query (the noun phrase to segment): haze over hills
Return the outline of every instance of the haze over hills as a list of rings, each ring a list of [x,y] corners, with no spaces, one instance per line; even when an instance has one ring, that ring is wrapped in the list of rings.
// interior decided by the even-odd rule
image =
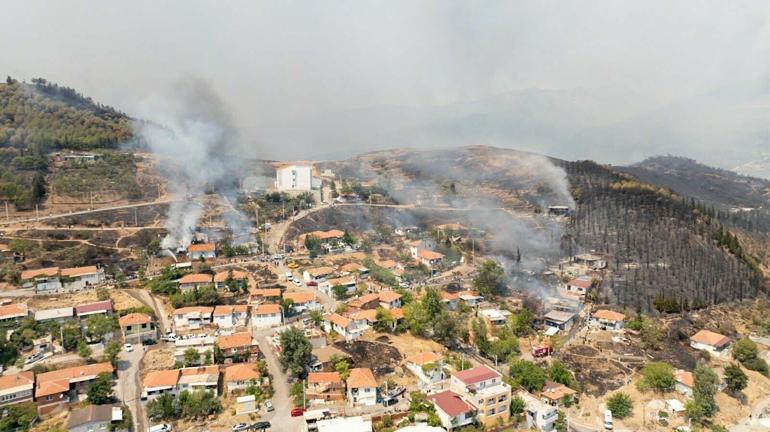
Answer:
[[[770,209],[770,180],[738,174],[732,171],[708,166],[700,163],[692,159],[672,156],[659,156],[646,159],[638,163],[617,169],[631,174],[645,182],[671,188],[684,196],[694,198],[701,201],[727,209],[735,207],[761,208]]]
[[[345,178],[376,185],[401,203],[476,209],[470,223],[500,233],[490,247],[504,255],[518,249],[526,266],[541,271],[544,257],[590,250],[603,252],[615,257],[612,267],[617,278],[605,291],[605,300],[645,310],[671,310],[703,306],[756,295],[761,288],[761,266],[767,254],[762,244],[752,244],[751,252],[727,247],[720,224],[698,215],[700,204],[728,207],[767,207],[768,181],[746,177],[681,158],[655,157],[630,167],[612,168],[589,162],[570,162],[521,151],[482,146],[422,150],[406,149],[378,151],[320,165]],[[75,115],[90,121],[61,120],[70,128],[35,128],[41,123],[6,114],[6,135],[15,137],[7,151],[38,149],[38,157],[44,159],[44,152],[62,149],[105,149],[132,137],[128,117],[113,109],[100,106],[70,90],[40,94],[20,92],[21,83],[4,85],[14,89],[4,106],[25,103],[32,112],[43,112],[52,105],[64,120]],[[573,111],[587,94],[572,94],[573,102],[570,106],[561,105],[546,92],[522,92],[492,103],[478,103],[504,115],[495,121],[485,115],[475,121],[506,125],[506,116],[531,119],[551,110]],[[540,215],[550,205],[568,205],[576,210],[572,223],[566,227]],[[590,109],[563,125],[568,129],[593,120]],[[57,179],[45,164],[36,167],[46,192],[47,180]],[[654,254],[658,264],[644,266],[629,274],[628,269],[651,259]],[[137,181],[136,170],[125,170],[119,175]],[[463,122],[475,116],[467,109]],[[534,130],[522,127],[516,131],[526,134]],[[729,273],[733,276],[719,278],[715,272]],[[463,110],[453,106],[446,111],[456,113]],[[671,244],[672,232],[681,241]],[[674,245],[683,243],[690,245],[685,250]]]

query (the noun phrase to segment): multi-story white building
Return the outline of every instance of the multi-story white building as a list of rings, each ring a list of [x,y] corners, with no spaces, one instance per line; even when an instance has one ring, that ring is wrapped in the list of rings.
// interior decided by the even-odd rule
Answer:
[[[524,412],[525,414],[527,429],[532,429],[533,427],[542,432],[548,432],[554,430],[556,421],[558,417],[558,411],[556,407],[545,403],[539,400],[528,392],[521,390],[516,395],[521,398],[525,404]]]
[[[275,186],[278,191],[309,191],[313,188],[312,165],[308,164],[293,164],[278,167],[276,170],[276,177]]]
[[[458,372],[452,375],[450,382],[450,390],[462,396],[464,400],[476,408],[479,421],[485,425],[492,425],[499,421],[507,423],[510,417],[509,411],[511,392],[511,387],[504,382],[500,373],[486,366],[480,366]]]

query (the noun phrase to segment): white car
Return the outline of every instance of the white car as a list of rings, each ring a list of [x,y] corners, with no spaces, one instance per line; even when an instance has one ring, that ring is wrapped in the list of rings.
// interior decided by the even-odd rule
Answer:
[[[149,428],[147,432],[170,432],[172,431],[172,427],[168,424],[159,424],[161,425],[156,425]]]
[[[285,274],[286,278],[290,281],[293,280],[293,275],[292,273],[287,271]]]
[[[293,280],[294,285],[298,287],[302,287],[302,282],[300,280],[296,279]]]
[[[127,342],[124,346],[125,351],[128,352],[133,352],[133,348],[132,344],[128,343]]]

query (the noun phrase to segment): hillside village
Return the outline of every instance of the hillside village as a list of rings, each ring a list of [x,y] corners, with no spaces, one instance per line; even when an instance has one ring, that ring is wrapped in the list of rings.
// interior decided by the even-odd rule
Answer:
[[[537,273],[485,253],[483,244],[496,234],[449,218],[441,223],[389,224],[334,223],[319,215],[341,208],[399,206],[385,192],[317,168],[311,163],[277,164],[274,183],[255,195],[301,196],[305,205],[286,212],[266,211],[255,220],[257,239],[241,244],[220,241],[213,229],[200,229],[189,246],[150,254],[135,274],[109,274],[98,258],[87,266],[20,268],[18,279],[2,292],[0,358],[4,368],[0,381],[0,430],[205,430],[350,431],[527,430],[548,431],[717,430],[747,431],[768,428],[770,323],[765,299],[713,307],[713,320],[698,312],[654,316],[602,302],[602,293],[615,278],[607,265],[614,257],[590,251],[564,255]],[[572,216],[569,206],[553,205],[540,217],[566,224]],[[15,260],[11,247],[2,245],[7,260]]]

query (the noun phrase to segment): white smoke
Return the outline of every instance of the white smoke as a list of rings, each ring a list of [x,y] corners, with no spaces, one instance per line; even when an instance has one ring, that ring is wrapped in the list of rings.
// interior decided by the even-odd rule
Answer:
[[[161,244],[163,248],[185,247],[191,243],[195,229],[204,209],[200,201],[204,192],[212,190],[234,203],[238,183],[237,175],[240,171],[237,138],[229,116],[220,99],[209,84],[193,79],[178,85],[171,94],[160,99],[149,101],[139,109],[139,117],[152,121],[137,124],[137,132],[147,143],[152,151],[160,157],[160,167],[167,178],[174,200],[169,209],[165,224],[168,234]],[[249,232],[245,218],[227,217],[226,221],[234,232]]]

